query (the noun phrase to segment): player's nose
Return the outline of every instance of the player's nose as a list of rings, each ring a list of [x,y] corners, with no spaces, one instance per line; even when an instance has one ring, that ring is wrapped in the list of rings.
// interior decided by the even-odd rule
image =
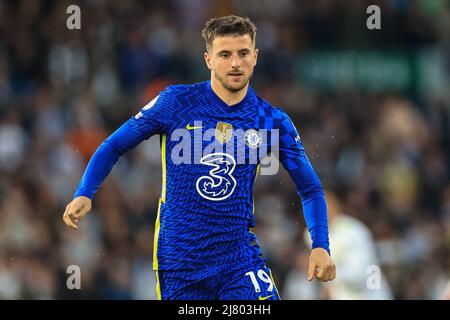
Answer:
[[[234,68],[238,68],[240,66],[240,62],[239,57],[238,57],[235,55],[234,54],[231,58],[231,66]]]

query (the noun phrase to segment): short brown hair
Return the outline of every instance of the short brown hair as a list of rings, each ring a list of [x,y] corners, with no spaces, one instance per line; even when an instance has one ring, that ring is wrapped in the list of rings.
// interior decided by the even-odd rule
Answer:
[[[246,17],[242,17],[234,15],[230,15],[222,17],[209,19],[206,23],[202,31],[202,36],[206,43],[206,48],[208,52],[211,47],[213,40],[218,36],[234,35],[239,36],[249,34],[253,44],[255,43],[256,33],[257,29],[255,24],[250,18]]]

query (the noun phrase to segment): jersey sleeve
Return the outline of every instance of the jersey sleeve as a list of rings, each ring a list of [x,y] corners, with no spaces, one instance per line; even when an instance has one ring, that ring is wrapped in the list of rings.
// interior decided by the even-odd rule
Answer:
[[[168,87],[139,111],[139,113],[132,117],[122,125],[101,144],[91,158],[74,194],[73,198],[80,196],[85,196],[92,199],[94,195],[104,180],[108,175],[121,156],[144,140],[148,139],[155,134],[163,134],[168,132],[170,124],[168,121],[169,112],[174,109],[175,100],[171,88]]]
[[[280,113],[279,142],[279,158],[284,167],[289,173],[295,184],[302,203],[305,221],[311,237],[312,243],[312,248],[322,247],[330,254],[329,244],[328,227],[327,210],[325,198],[322,185],[307,156],[297,129],[285,111],[278,109]]]

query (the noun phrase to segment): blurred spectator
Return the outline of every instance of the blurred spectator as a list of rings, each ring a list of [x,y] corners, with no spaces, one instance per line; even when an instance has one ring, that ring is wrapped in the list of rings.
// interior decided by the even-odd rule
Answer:
[[[326,196],[330,230],[330,248],[334,260],[337,266],[337,273],[338,275],[334,281],[324,284],[325,295],[330,299],[360,300],[387,299],[392,299],[393,297],[390,287],[382,271],[379,260],[377,256],[377,248],[370,230],[366,226],[356,219],[343,213],[343,210],[339,200],[333,193],[327,191]]]

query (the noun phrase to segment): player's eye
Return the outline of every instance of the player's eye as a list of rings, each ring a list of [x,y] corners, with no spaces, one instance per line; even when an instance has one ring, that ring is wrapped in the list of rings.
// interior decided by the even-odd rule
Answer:
[[[224,58],[228,58],[229,56],[229,54],[227,53],[221,53],[220,56]]]
[[[240,52],[240,56],[243,57],[244,57],[248,56],[249,52],[247,51],[243,51],[245,52]]]

